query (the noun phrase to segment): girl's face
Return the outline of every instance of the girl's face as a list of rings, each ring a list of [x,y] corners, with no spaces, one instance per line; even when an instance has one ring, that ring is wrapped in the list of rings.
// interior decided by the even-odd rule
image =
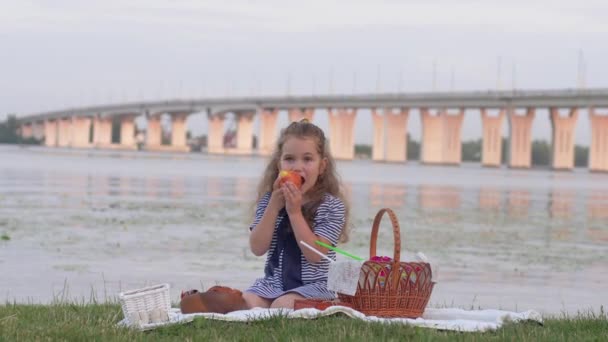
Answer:
[[[315,138],[299,137],[288,137],[283,145],[282,152],[279,162],[279,171],[284,170],[294,171],[301,175],[304,179],[301,191],[305,193],[315,185],[320,174],[324,172],[327,162],[326,158],[322,158],[320,154],[317,150],[317,143]]]

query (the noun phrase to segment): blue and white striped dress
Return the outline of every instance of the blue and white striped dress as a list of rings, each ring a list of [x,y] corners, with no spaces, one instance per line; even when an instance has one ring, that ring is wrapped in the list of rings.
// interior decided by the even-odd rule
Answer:
[[[280,252],[278,266],[272,274],[266,273],[264,278],[257,279],[251,287],[246,290],[266,299],[275,299],[287,293],[297,293],[307,298],[335,299],[335,294],[327,289],[327,281],[329,266],[329,261],[325,259],[313,264],[307,261],[304,255],[300,251],[301,265],[301,274],[302,286],[287,290],[283,290],[282,268],[289,269],[290,265],[283,262],[283,251]],[[345,222],[345,204],[338,198],[327,193],[315,214],[313,230],[315,234],[328,240],[332,245],[336,245]],[[251,231],[260,221],[268,204],[270,197],[270,193],[266,193],[258,202],[254,220],[250,228]],[[277,240],[279,224],[284,217],[280,213],[275,223],[275,228],[266,260],[265,269],[267,269],[272,255],[277,249],[278,245]],[[335,261],[335,252],[329,251],[327,256]]]

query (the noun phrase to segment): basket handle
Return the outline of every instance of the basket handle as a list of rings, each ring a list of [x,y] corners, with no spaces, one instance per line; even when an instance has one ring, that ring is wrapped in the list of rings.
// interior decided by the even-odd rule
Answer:
[[[370,259],[376,255],[376,247],[379,227],[383,214],[387,213],[390,219],[393,228],[394,244],[394,250],[393,263],[400,263],[400,252],[401,246],[400,229],[398,221],[396,216],[392,210],[388,208],[384,208],[379,210],[374,219],[373,223],[371,236],[370,241]]]

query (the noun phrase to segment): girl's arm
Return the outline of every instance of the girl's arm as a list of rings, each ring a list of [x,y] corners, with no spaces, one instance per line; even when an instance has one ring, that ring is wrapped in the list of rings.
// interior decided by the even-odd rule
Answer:
[[[285,205],[285,200],[282,192],[278,185],[278,177],[273,185],[273,189],[262,217],[258,223],[251,229],[249,244],[250,242],[250,248],[254,255],[260,256],[266,253],[270,247],[278,213]]]
[[[249,242],[251,250],[255,256],[260,256],[266,253],[270,247],[277,217],[280,209],[276,209],[269,204],[266,208],[260,222],[251,230]]]

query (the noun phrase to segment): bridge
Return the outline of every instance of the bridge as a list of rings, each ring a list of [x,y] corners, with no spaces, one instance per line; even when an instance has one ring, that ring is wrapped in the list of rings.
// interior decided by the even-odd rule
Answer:
[[[329,116],[329,132],[330,150],[337,159],[354,159],[354,124],[358,109],[371,109],[373,138],[372,157],[374,161],[405,162],[407,154],[407,124],[411,109],[419,109],[422,125],[421,162],[428,164],[459,164],[461,160],[461,127],[466,110],[479,110],[482,123],[482,166],[499,167],[502,159],[502,128],[506,121],[509,126],[508,147],[508,166],[515,168],[531,168],[531,127],[537,108],[549,109],[552,131],[552,168],[568,170],[574,168],[574,131],[580,109],[588,110],[591,129],[588,166],[590,170],[608,172],[608,115],[598,110],[608,107],[608,89],[564,89],[559,90],[493,91],[370,94],[362,95],[286,96],[239,97],[138,102],[76,108],[19,116],[21,137],[43,139],[46,146],[54,147],[135,149],[137,145],[135,125],[135,118],[144,114],[147,120],[144,148],[150,150],[189,151],[186,136],[186,118],[193,113],[206,112],[208,120],[208,154],[271,154],[277,135],[277,119],[279,110],[286,110],[290,121],[306,118],[312,121],[316,109],[326,109]],[[237,123],[235,148],[226,148],[223,142],[224,122],[227,113],[233,113]],[[171,117],[171,137],[169,145],[163,145],[161,119],[165,113]],[[259,116],[258,148],[253,147],[253,118]],[[112,141],[113,133],[119,137],[119,141]]]

